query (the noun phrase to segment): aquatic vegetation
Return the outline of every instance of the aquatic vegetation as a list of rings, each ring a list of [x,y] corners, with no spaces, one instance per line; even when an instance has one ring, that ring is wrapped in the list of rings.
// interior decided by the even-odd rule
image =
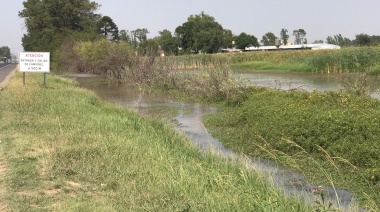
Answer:
[[[190,55],[174,57],[168,57],[157,59],[162,62],[169,61],[175,64],[175,67],[179,69],[183,69],[209,67],[221,64],[228,64],[234,67],[247,68],[262,70],[283,70],[305,72],[332,73],[365,72],[375,74],[380,72],[380,47],[353,47],[349,48],[344,48],[337,50],[315,50],[279,51],[262,51],[235,53],[230,53],[210,55],[200,54],[202,55]]]
[[[274,160],[288,167],[306,175],[312,182],[350,190],[360,201],[368,203],[367,195],[379,205],[380,199],[379,181],[371,180],[372,176],[379,176],[372,170],[380,170],[380,142],[380,119],[380,101],[369,97],[360,96],[343,92],[296,92],[282,91],[264,88],[251,88],[242,95],[240,104],[228,106],[222,109],[216,114],[211,115],[205,119],[205,125],[214,136],[222,141],[226,146],[249,156],[259,156]]]

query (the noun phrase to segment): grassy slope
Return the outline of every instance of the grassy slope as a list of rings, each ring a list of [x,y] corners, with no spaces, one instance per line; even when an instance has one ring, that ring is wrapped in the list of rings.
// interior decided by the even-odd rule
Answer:
[[[0,194],[0,203],[4,203],[9,210],[21,211],[186,211],[307,211],[311,209],[294,200],[282,196],[263,180],[263,177],[211,155],[204,156],[184,138],[178,135],[170,128],[158,121],[145,119],[127,110],[103,102],[91,92],[76,87],[73,81],[48,75],[47,80],[47,88],[42,88],[42,74],[27,74],[26,86],[22,85],[21,73],[17,73],[5,90],[0,92],[0,162],[7,167],[5,177],[0,179],[0,186],[7,191]]]

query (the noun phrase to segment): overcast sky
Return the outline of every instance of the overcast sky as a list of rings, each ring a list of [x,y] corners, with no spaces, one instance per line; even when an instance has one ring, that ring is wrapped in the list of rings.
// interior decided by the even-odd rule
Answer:
[[[380,0],[320,0],[316,1],[308,0],[236,0],[232,1],[224,0],[138,0],[131,1],[124,0],[94,0],[103,6],[96,12],[111,17],[120,29],[133,30],[139,28],[147,28],[150,32],[147,37],[151,38],[157,36],[159,31],[167,29],[174,33],[175,28],[183,24],[190,15],[200,14],[202,11],[211,16],[226,29],[230,29],[236,36],[242,32],[254,35],[260,40],[265,33],[271,32],[279,37],[282,28],[287,29],[291,41],[293,41],[292,31],[300,28],[306,31],[306,37],[309,43],[319,40],[325,41],[328,36],[340,34],[352,40],[356,34],[365,33],[369,35],[380,35]],[[18,12],[23,9],[22,0],[0,0],[1,9],[0,16],[0,46],[10,46],[12,54],[17,54],[22,50],[21,39],[26,30],[25,29],[23,20],[18,17]]]

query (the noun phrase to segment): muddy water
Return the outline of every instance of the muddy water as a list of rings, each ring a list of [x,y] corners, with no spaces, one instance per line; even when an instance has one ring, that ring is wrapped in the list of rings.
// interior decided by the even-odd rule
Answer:
[[[314,90],[322,92],[327,91],[338,91],[344,89],[342,85],[344,82],[354,84],[356,79],[359,78],[360,73],[356,74],[334,74],[303,73],[291,72],[267,71],[256,71],[241,69],[237,69],[239,70],[235,70],[236,75],[249,80],[253,86],[261,86],[278,89],[287,90],[294,90],[296,89],[301,90],[312,91]],[[380,99],[380,80],[379,76],[368,75],[366,78],[368,84],[370,88],[371,97]]]
[[[204,116],[217,111],[217,109],[209,106],[196,103],[177,102],[172,99],[169,94],[159,94],[141,90],[137,87],[121,83],[111,83],[106,80],[93,77],[86,75],[74,75],[80,86],[94,91],[101,97],[106,100],[122,106],[132,108],[139,112],[143,112],[148,110],[152,107],[168,107],[173,108],[178,111],[174,117],[178,123],[176,128],[184,133],[198,146],[201,151],[211,151],[219,153],[223,156],[233,160],[244,161],[247,167],[258,171],[265,174],[268,178],[272,180],[274,185],[290,195],[296,195],[307,201],[312,201],[316,199],[311,192],[316,186],[310,184],[300,175],[293,173],[273,162],[260,159],[253,159],[242,156],[223,146],[221,142],[211,136],[202,123],[202,119]],[[287,85],[283,89],[291,87],[298,87],[302,85],[303,89],[309,90],[313,90],[315,86],[322,90],[334,90],[338,89],[335,80],[313,80],[313,77],[298,77],[280,74],[269,76],[262,73],[254,75],[242,72],[238,73],[251,81],[254,84],[260,86],[275,87]],[[342,190],[335,190],[328,187],[325,188],[327,199],[336,206],[340,206],[345,210],[355,202],[350,193]]]

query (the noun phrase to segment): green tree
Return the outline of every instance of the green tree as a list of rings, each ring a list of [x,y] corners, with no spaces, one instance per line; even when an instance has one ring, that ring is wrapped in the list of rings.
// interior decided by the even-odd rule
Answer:
[[[325,42],[322,40],[316,40],[312,43],[315,44],[321,44]],[[330,37],[330,36],[329,35],[329,37]]]
[[[371,35],[373,36],[370,36],[370,39],[371,43],[380,43],[380,36],[375,35]]]
[[[159,39],[157,38],[153,38],[155,39],[148,39],[141,42],[140,42],[138,47],[137,50],[140,56],[141,55],[150,57],[154,57],[158,54],[159,46]]]
[[[178,50],[179,42],[177,38],[173,36],[171,32],[169,30],[165,29],[165,30],[159,32],[160,35],[159,40],[159,45],[162,51],[163,50],[165,54],[166,55],[178,55]]]
[[[129,35],[130,41],[130,45],[136,48],[140,45],[139,44],[148,40],[147,35],[149,33],[148,29],[144,28],[139,28],[135,30],[128,32],[131,34]],[[126,33],[128,33],[127,30]]]
[[[109,40],[117,41],[119,38],[119,31],[117,26],[112,19],[108,16],[104,16],[98,21],[98,25],[99,33],[103,36]]]
[[[272,32],[269,32],[267,33],[263,36],[262,41],[265,46],[274,46],[276,42],[277,38],[278,39]]]
[[[228,48],[232,47],[232,43],[234,39],[234,36],[231,30],[225,29],[223,30],[222,43],[222,47],[224,48]]]
[[[135,39],[136,37],[140,43],[146,41],[147,41],[147,35],[149,32],[146,28],[142,28],[142,29],[139,28],[133,31]]]
[[[236,47],[239,49],[245,49],[245,47],[255,46],[257,47],[258,45],[259,47],[257,38],[255,36],[246,34],[247,33],[242,32],[239,36],[236,37]]]
[[[98,9],[99,5],[97,3],[86,0],[68,0],[64,1],[44,0],[27,0],[23,2],[24,9],[19,12],[19,17],[24,18],[27,32],[22,39],[22,45],[26,51],[47,51],[54,52],[73,31],[87,33],[97,33],[97,21],[100,16],[94,13]]]
[[[299,30],[294,30],[293,32],[293,36],[295,36],[295,44],[303,44],[307,43],[307,41],[305,37],[306,35],[306,31],[303,29],[297,29]]]
[[[216,53],[222,48],[223,44],[223,39],[224,29],[213,17],[206,14],[203,12],[198,15],[191,15],[188,19],[188,21],[184,23],[180,26],[176,28],[175,32],[179,40],[184,51],[189,53],[190,52],[199,53],[197,52],[212,53]]]
[[[283,42],[284,45],[287,45],[289,37],[288,32],[288,30],[283,28],[280,33],[280,38]]]
[[[370,36],[368,34],[364,34],[363,33],[356,35],[356,39],[355,40],[357,45],[362,46],[366,46],[370,45],[371,41]]]
[[[344,38],[341,34],[337,34],[339,35],[329,36],[327,37],[326,41],[328,44],[332,44],[342,46],[347,46],[351,45],[351,40],[345,37]]]
[[[124,41],[130,43],[131,39],[128,31],[124,30],[120,30],[119,35],[119,39],[120,41]]]
[[[9,59],[11,59],[11,55],[10,48],[7,46],[4,46],[0,47],[0,58],[4,58],[5,57]]]

